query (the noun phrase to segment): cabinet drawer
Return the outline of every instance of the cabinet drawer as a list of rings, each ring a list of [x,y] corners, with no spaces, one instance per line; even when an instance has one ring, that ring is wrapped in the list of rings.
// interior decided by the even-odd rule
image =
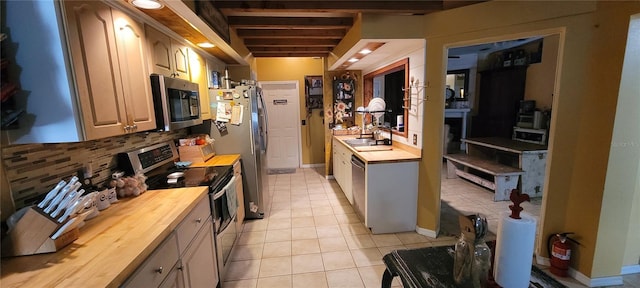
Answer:
[[[209,197],[207,196],[200,200],[196,206],[177,227],[176,230],[178,246],[181,255],[182,255],[195,235],[206,222],[206,220],[211,214],[210,206],[209,201]]]
[[[173,232],[145,261],[133,274],[122,287],[158,287],[163,281],[177,262],[179,257],[177,243],[175,234]]]

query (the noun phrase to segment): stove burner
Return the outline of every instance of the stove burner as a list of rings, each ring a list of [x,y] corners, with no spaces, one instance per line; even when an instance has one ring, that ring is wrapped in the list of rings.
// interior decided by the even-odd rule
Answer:
[[[214,187],[228,175],[232,174],[232,166],[224,166],[202,167],[183,169],[179,169],[172,166],[170,169],[157,169],[161,172],[154,173],[148,177],[146,182],[150,190],[187,187],[204,186]]]

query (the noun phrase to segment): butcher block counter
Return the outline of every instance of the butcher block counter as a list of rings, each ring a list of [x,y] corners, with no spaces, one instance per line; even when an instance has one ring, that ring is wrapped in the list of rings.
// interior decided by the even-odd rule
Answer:
[[[207,187],[193,187],[161,190],[150,190],[137,197],[121,199],[103,211],[96,217],[87,221],[85,226],[80,229],[80,237],[68,246],[55,253],[43,254],[1,259],[1,287],[116,287],[122,284],[153,251],[176,227],[208,192]]]
[[[204,162],[191,163],[190,167],[197,167],[220,166],[225,166],[232,165],[237,162],[240,158],[241,154],[225,154],[223,155],[217,155]]]
[[[369,146],[364,148],[360,147],[354,148],[343,141],[345,140],[354,139],[358,136],[350,135],[343,136],[335,136],[333,137],[349,149],[361,159],[368,163],[375,162],[388,162],[411,161],[417,161],[421,159],[421,150],[398,142],[393,142],[393,145],[390,147],[386,145]],[[369,151],[358,151],[362,149],[369,149]]]

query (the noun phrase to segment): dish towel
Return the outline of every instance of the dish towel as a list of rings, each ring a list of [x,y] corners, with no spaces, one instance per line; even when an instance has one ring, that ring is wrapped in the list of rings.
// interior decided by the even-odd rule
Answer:
[[[236,176],[233,176],[226,188],[226,192],[227,206],[230,218],[233,219],[236,215],[237,210],[238,206],[237,199],[236,180]]]

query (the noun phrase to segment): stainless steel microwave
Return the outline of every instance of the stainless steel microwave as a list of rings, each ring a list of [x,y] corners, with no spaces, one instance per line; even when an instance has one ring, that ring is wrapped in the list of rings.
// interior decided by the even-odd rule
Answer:
[[[185,80],[167,77],[157,74],[151,74],[151,81],[153,98],[156,121],[158,131],[170,131],[197,125],[202,123],[200,108],[200,97],[197,83],[193,83]]]

